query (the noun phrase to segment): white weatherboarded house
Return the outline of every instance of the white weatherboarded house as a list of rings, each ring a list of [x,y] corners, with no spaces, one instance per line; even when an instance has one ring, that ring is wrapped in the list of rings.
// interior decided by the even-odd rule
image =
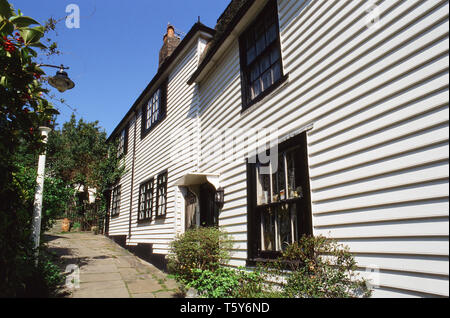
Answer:
[[[237,266],[250,266],[257,260],[275,257],[285,246],[303,234],[324,235],[335,238],[350,247],[363,273],[373,279],[375,297],[406,297],[449,296],[448,189],[449,166],[448,15],[449,3],[443,0],[365,1],[248,0],[232,2],[219,20],[217,32],[197,23],[162,63],[157,74],[109,138],[120,138],[127,172],[112,190],[108,235],[154,260],[163,260],[174,237],[192,226],[218,224],[232,234],[235,242],[231,264]],[[219,209],[214,200],[217,190],[224,190],[224,203]],[[270,152],[263,151],[266,144],[271,144]],[[166,40],[173,37],[169,28]]]

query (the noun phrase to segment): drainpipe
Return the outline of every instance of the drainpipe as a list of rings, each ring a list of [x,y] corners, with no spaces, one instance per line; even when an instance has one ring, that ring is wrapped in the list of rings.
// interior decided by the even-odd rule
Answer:
[[[134,112],[134,123],[133,136],[134,134],[133,141],[133,146],[132,161],[131,182],[130,202],[129,223],[129,227],[128,240],[131,240],[131,232],[133,205],[132,207],[133,197],[134,177],[135,163],[135,159],[136,139],[136,135],[137,115],[135,110]]]
[[[194,93],[196,94],[195,98],[196,102],[196,139],[197,144],[196,155],[196,171],[199,172],[200,170],[200,157],[201,147],[200,143],[201,135],[201,126],[199,108],[199,88],[197,83]]]

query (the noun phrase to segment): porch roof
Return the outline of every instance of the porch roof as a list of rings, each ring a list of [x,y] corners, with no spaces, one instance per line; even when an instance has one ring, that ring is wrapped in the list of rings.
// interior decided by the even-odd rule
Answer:
[[[215,187],[216,189],[220,186],[219,179],[219,174],[207,173],[193,172],[191,172],[184,175],[175,182],[175,185],[180,186],[201,185],[199,184],[209,183]]]

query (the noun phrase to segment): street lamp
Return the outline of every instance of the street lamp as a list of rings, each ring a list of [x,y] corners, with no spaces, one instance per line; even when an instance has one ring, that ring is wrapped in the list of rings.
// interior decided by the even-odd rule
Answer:
[[[69,89],[72,89],[75,85],[73,81],[69,78],[67,72],[64,71],[65,69],[69,69],[69,67],[65,67],[61,64],[60,66],[41,64],[37,66],[43,66],[50,67],[59,68],[59,71],[57,71],[55,76],[51,77],[49,77],[48,81],[50,85],[58,89],[59,92],[63,92]]]
[[[44,149],[43,153],[39,155],[37,176],[36,181],[36,188],[34,202],[34,206],[32,224],[32,238],[33,240],[36,258],[35,263],[37,267],[38,263],[38,249],[40,241],[41,224],[44,181],[45,172],[46,150]],[[70,79],[65,71],[68,67],[43,64],[37,64],[38,67],[44,66],[49,67],[59,68],[59,70],[54,77],[49,77],[49,84],[59,90],[57,91],[63,92],[74,87],[75,86],[74,82]],[[41,126],[39,129],[43,137],[44,144],[47,144],[48,136],[51,130],[49,127]]]

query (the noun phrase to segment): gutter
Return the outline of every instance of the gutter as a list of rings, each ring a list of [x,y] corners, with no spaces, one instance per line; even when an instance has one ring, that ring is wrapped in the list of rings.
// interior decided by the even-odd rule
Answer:
[[[128,239],[131,240],[131,231],[132,219],[133,205],[132,207],[133,197],[134,180],[135,160],[136,140],[136,134],[137,118],[137,114],[135,110],[134,112],[134,116],[135,120],[134,127],[133,149],[132,156],[132,161],[131,182],[130,202],[129,223],[129,228]]]

